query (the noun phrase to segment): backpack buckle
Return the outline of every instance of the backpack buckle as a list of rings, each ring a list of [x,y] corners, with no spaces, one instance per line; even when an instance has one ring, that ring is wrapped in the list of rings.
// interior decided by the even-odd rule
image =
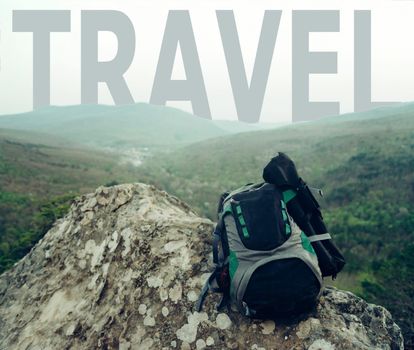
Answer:
[[[242,301],[242,305],[244,313],[246,317],[254,317],[255,313],[256,315],[256,310],[249,308],[249,307],[246,302]]]

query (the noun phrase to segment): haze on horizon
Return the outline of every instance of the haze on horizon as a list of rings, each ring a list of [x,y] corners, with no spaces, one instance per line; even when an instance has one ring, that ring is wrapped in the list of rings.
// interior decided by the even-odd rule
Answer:
[[[308,2],[301,0],[280,2],[264,0],[253,5],[245,0],[214,1],[158,0],[152,2],[127,0],[120,4],[112,0],[64,1],[38,0],[35,6],[28,0],[3,0],[0,6],[0,114],[10,114],[32,110],[32,33],[12,33],[12,10],[25,9],[71,9],[71,33],[51,33],[51,105],[76,105],[80,103],[80,11],[90,9],[110,9],[125,12],[134,24],[136,36],[135,58],[125,77],[135,102],[148,102],[153,82],[168,11],[174,9],[188,9],[190,13],[209,103],[213,119],[237,119],[236,111],[215,12],[218,8],[234,10],[248,81],[251,75],[265,8],[283,10],[261,115],[261,122],[287,122],[291,120],[292,90],[291,36],[292,9],[310,9]],[[414,101],[414,90],[411,83],[414,79],[412,64],[414,60],[414,43],[409,36],[414,30],[414,23],[411,19],[414,12],[414,1],[373,0],[357,1],[332,1],[320,0],[312,3],[312,9],[340,10],[340,33],[314,33],[310,35],[310,51],[336,51],[338,55],[338,73],[310,76],[310,97],[312,101],[340,101],[342,113],[353,112],[353,42],[354,10],[371,10],[372,32],[372,99],[376,101]],[[116,53],[116,40],[113,34],[104,32],[99,35],[99,60],[111,60]],[[178,50],[172,79],[186,79],[180,54]],[[99,104],[114,104],[106,85],[101,83],[99,91]],[[192,112],[190,102],[169,102],[168,105]]]

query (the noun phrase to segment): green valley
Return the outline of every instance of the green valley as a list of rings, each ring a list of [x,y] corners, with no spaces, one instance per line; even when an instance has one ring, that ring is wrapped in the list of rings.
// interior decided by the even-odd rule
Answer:
[[[296,163],[299,173],[311,186],[322,188],[325,195],[320,201],[327,224],[336,242],[347,258],[346,269],[333,284],[363,296],[369,301],[380,303],[388,308],[404,331],[407,347],[414,345],[414,243],[414,104],[409,103],[362,113],[344,115],[269,129],[229,122],[213,122],[195,117],[175,109],[143,105],[118,107],[94,106],[55,107],[18,116],[0,116],[0,130],[0,267],[2,271],[27,252],[54,221],[65,213],[73,195],[94,190],[99,185],[139,181],[153,184],[184,200],[201,214],[215,220],[216,205],[220,193],[247,183],[261,181],[262,168],[279,151],[287,153]],[[129,149],[148,147],[152,150],[139,167],[122,161]]]

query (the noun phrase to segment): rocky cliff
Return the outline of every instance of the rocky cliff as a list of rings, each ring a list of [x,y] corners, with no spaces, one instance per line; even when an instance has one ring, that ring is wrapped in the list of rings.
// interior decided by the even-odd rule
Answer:
[[[326,288],[315,311],[301,319],[286,321],[251,321],[235,313],[228,314],[215,312],[216,296],[209,296],[203,313],[193,312],[193,305],[210,269],[210,237],[213,223],[199,217],[186,205],[175,198],[148,185],[136,184],[103,188],[77,199],[65,219],[59,220],[27,256],[0,277],[0,349],[269,349],[403,349],[401,332],[388,311],[380,306],[369,304],[349,292]]]

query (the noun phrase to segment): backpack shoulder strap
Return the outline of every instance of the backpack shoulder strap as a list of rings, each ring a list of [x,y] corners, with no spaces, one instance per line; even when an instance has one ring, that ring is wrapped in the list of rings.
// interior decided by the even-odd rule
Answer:
[[[223,294],[223,298],[217,307],[219,309],[228,304],[228,293],[223,285],[219,282],[223,277],[223,273],[225,273],[225,266],[228,254],[228,247],[223,242],[223,233],[225,229],[224,224],[223,215],[220,215],[218,223],[216,225],[213,235],[213,261],[215,266],[214,270],[207,280],[202,289],[200,293],[199,298],[195,304],[195,308],[197,312],[201,312],[203,304],[207,295],[210,290],[214,292],[221,293]],[[219,245],[221,245],[221,250],[219,249]]]
[[[219,218],[220,214],[223,210],[223,204],[226,198],[229,196],[230,192],[226,191],[221,194],[218,203],[218,205],[217,212]]]
[[[219,245],[221,241],[222,236],[221,231],[222,233],[222,220],[220,219],[218,223],[216,225],[215,229],[213,233],[213,262],[215,265],[216,267],[220,262],[221,258],[219,254]]]

